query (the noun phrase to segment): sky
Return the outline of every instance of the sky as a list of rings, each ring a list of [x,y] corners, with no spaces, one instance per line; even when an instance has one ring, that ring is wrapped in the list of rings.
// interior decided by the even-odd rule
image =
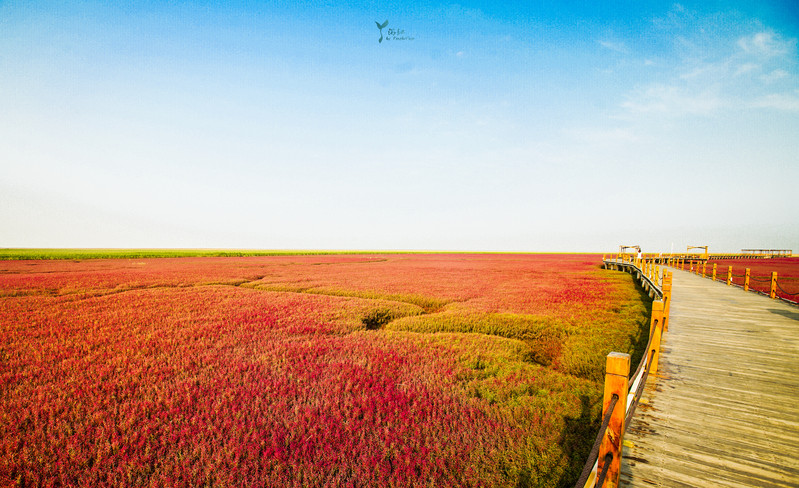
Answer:
[[[748,248],[788,248],[799,254],[799,45],[799,7],[792,1],[605,2],[569,1],[503,2],[312,1],[308,2],[0,2],[0,247],[316,249],[611,252],[623,243],[662,253],[701,244],[725,252]]]

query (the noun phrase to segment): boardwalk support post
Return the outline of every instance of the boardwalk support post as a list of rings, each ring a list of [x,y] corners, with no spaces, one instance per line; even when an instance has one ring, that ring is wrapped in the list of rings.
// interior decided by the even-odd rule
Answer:
[[[670,305],[672,293],[672,273],[670,272],[666,273],[664,270],[663,285],[662,284],[663,297],[662,299],[663,303],[663,332],[668,331],[668,325],[670,309]]]
[[[712,273],[712,280],[715,281],[716,281],[717,273],[717,263],[715,263],[713,264]]]
[[[729,287],[732,283],[732,265],[728,266],[728,270],[726,283]]]
[[[749,290],[750,276],[750,268],[745,268],[744,290],[744,291],[748,291]]]
[[[705,278],[706,276],[706,267],[707,263],[705,260],[702,265],[702,278]]]
[[[772,271],[771,281],[770,292],[769,296],[773,299],[776,298],[777,277],[777,273],[775,270],[773,273]]]
[[[628,392],[628,378],[630,370],[630,355],[617,352],[610,352],[606,360],[606,373],[604,386],[603,407],[603,417],[605,416],[614,396],[617,399],[599,450],[597,471],[601,473],[608,461],[609,465],[603,486],[609,488],[617,488],[620,474],[623,436],[625,431],[626,403]]]
[[[647,351],[647,354],[652,354],[651,364],[649,368],[649,375],[656,375],[658,367],[659,352],[663,328],[664,302],[657,300],[652,303],[650,331],[650,338],[651,338],[649,351]]]

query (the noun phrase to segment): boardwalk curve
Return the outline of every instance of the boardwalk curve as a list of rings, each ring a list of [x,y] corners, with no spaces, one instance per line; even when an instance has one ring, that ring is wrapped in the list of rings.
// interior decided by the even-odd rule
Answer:
[[[642,399],[625,434],[619,487],[799,487],[799,308],[681,271],[674,271],[670,318],[662,346],[658,372],[648,378]]]

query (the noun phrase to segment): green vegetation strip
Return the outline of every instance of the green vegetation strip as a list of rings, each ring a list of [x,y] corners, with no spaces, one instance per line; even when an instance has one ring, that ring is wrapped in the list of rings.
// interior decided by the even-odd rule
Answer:
[[[0,248],[0,260],[71,260],[98,259],[132,259],[155,258],[198,257],[234,257],[267,256],[358,255],[366,254],[370,255],[401,254],[517,254],[521,255],[548,254],[552,253],[528,252],[478,251],[382,250],[247,250],[225,249],[102,249],[22,248]],[[553,253],[567,255],[580,253]]]
[[[129,259],[152,258],[201,257],[232,257],[265,256],[316,255],[382,254],[392,254],[407,253],[413,251],[368,251],[306,250],[225,250],[203,249],[49,249],[45,248],[37,249],[0,249],[0,260],[54,260],[85,259]]]

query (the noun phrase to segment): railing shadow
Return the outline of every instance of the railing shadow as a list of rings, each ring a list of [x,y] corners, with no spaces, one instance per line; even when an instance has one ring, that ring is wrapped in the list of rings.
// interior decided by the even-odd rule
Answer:
[[[596,434],[601,424],[601,397],[592,403],[588,395],[581,395],[581,411],[579,416],[565,418],[565,424],[559,440],[559,444],[568,458],[568,465],[554,486],[558,488],[571,488],[579,476],[592,447]]]
[[[777,309],[766,309],[771,313],[772,313],[783,316],[787,318],[799,321],[799,312],[795,312]]]
[[[649,317],[651,317],[653,299],[650,298],[648,293],[640,284],[640,282],[636,281],[636,289],[639,293],[639,297],[645,305],[646,310],[644,319],[640,322],[637,335],[630,335],[630,343],[634,346],[631,355],[631,364],[639,364],[641,360],[645,355],[649,338],[650,328]]]

